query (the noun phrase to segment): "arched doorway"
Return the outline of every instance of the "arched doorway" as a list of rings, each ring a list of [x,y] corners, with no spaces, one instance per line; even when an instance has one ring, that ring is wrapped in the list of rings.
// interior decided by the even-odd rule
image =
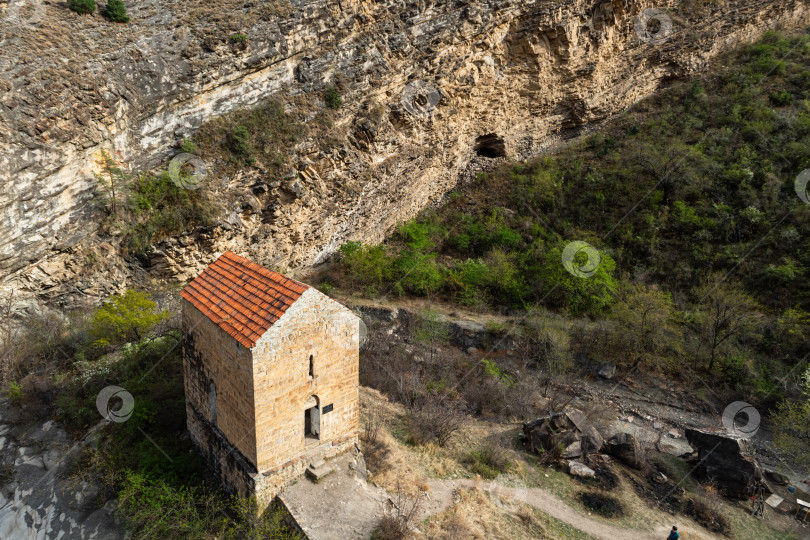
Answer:
[[[313,395],[309,397],[304,406],[304,428],[305,444],[315,444],[320,438],[321,427],[320,424],[320,407],[319,398]]]

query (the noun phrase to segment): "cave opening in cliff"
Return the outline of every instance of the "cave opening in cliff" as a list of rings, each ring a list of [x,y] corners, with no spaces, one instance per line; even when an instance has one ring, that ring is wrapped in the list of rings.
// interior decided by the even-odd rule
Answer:
[[[488,134],[477,137],[474,148],[476,155],[489,158],[505,157],[506,153],[504,140],[496,134]]]

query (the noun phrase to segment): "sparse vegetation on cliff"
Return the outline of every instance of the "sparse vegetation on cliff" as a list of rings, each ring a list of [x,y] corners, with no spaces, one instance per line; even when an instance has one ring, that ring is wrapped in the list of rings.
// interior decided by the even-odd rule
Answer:
[[[95,0],[69,0],[68,7],[73,11],[79,14],[89,14],[93,13],[96,9],[96,5]]]
[[[438,210],[428,210],[399,228],[384,245],[373,247],[349,242],[325,275],[328,282],[367,296],[417,295],[479,309],[519,314],[540,306],[572,318],[587,316],[596,321],[567,329],[572,340],[587,345],[587,354],[623,366],[674,372],[683,362],[713,382],[713,391],[771,407],[782,400],[797,397],[796,374],[805,369],[810,348],[810,282],[804,277],[810,261],[810,207],[794,192],[794,180],[810,163],[810,35],[785,37],[771,31],[757,43],[740,49],[716,75],[681,84],[643,101],[606,128],[548,156],[526,163],[512,164],[485,175],[448,197]],[[593,274],[583,279],[562,266],[564,247],[575,240],[589,243],[599,263]],[[782,407],[785,416],[801,415],[800,407]],[[589,258],[581,255],[572,265],[585,268]]]
[[[72,313],[69,319],[29,317],[19,335],[22,359],[7,374],[11,381],[9,395],[16,407],[21,407],[24,423],[56,417],[71,433],[82,436],[102,419],[95,403],[100,389],[110,385],[120,385],[135,398],[131,416],[123,422],[114,422],[96,433],[94,444],[87,446],[68,474],[77,482],[90,479],[105,499],[118,498],[120,515],[136,538],[269,538],[291,540],[297,538],[282,524],[280,514],[273,509],[257,517],[254,502],[228,496],[211,479],[205,464],[187,436],[181,352],[181,335],[177,319],[176,290],[130,291],[111,297],[106,305],[92,311]]]
[[[127,23],[130,19],[127,14],[126,7],[122,0],[107,0],[105,10],[105,14],[111,21],[122,23]]]

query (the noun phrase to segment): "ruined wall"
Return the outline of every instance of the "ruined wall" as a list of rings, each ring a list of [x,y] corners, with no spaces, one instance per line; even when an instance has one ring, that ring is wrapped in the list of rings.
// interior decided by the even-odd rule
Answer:
[[[253,382],[253,363],[251,351],[240,344],[187,301],[182,299],[182,306],[184,387],[187,406],[196,412],[188,415],[190,423],[201,418],[210,423],[256,467],[256,442]],[[215,382],[216,396],[216,417],[215,422],[211,411],[210,383]],[[204,440],[195,439],[204,453],[209,452]]]
[[[359,319],[348,310],[313,288],[309,288],[301,296],[255,345],[254,373],[256,402],[257,464],[259,471],[266,472],[291,465],[291,461],[304,455],[321,453],[325,444],[329,448],[356,441],[358,432],[359,366]],[[313,394],[320,399],[320,409],[331,404],[333,411],[322,415],[319,447],[305,448],[304,427],[305,402]],[[314,378],[309,378],[309,358],[312,354],[314,362]]]

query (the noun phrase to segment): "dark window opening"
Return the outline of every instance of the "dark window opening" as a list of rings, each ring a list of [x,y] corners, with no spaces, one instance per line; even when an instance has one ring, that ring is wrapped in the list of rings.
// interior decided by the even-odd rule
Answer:
[[[309,377],[312,378],[314,377],[314,364],[313,357],[314,356],[310,355],[309,360]]]
[[[488,134],[477,137],[474,148],[477,155],[488,158],[506,157],[506,152],[504,140],[495,134]]]

